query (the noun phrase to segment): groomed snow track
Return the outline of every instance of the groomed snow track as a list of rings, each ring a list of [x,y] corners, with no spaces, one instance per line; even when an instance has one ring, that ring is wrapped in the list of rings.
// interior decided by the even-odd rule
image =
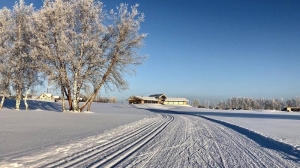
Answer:
[[[19,167],[121,167],[219,167],[223,168],[236,167],[300,167],[300,160],[298,156],[282,150],[278,150],[274,147],[270,148],[267,141],[259,142],[248,137],[246,133],[240,133],[232,129],[221,123],[201,117],[191,115],[181,114],[165,110],[149,110],[157,114],[157,117],[149,118],[121,127],[115,129],[94,137],[88,138],[79,142],[55,148],[43,153],[37,155],[11,159],[7,162],[0,164],[0,167],[7,165]]]
[[[128,132],[108,142],[93,147],[64,158],[60,160],[57,160],[49,164],[43,165],[41,167],[113,167],[131,155],[137,150],[148,142],[164,129],[174,118],[171,116],[163,115],[162,117],[155,121],[147,123],[148,124],[143,125],[139,128]]]

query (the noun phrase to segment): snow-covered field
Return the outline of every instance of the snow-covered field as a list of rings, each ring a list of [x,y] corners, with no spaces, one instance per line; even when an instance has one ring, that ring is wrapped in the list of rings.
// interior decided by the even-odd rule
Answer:
[[[92,113],[60,113],[60,105],[56,103],[36,102],[30,102],[32,110],[27,111],[23,110],[17,111],[9,109],[12,105],[0,111],[0,167],[300,167],[300,153],[298,148],[300,136],[298,129],[300,117],[299,113],[244,111],[219,111],[180,106],[182,107],[151,105],[101,104],[96,103],[92,105]]]

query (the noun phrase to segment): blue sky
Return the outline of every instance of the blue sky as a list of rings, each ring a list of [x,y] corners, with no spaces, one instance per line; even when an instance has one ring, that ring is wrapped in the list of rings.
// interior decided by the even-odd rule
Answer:
[[[300,10],[299,11],[300,1],[294,0],[250,0],[246,1],[236,0],[223,1],[219,0],[191,0],[187,1],[181,0],[164,1],[156,0],[149,1],[143,0],[104,0],[107,11],[122,2],[132,5],[136,3],[140,4],[139,10],[146,15],[145,21],[141,26],[141,32],[149,34],[145,41],[145,46],[140,50],[141,54],[149,55],[147,61],[142,65],[138,67],[136,76],[125,76],[130,85],[130,89],[121,93],[117,92],[101,93],[105,96],[115,95],[119,101],[123,101],[131,95],[142,95],[146,96],[156,93],[163,93],[171,97],[186,97],[190,99],[197,98],[201,100],[221,101],[234,96],[260,98],[292,98],[300,95]],[[42,0],[24,0],[28,4],[33,3],[37,9],[41,6]],[[0,6],[12,7],[13,1],[5,2],[1,1]]]

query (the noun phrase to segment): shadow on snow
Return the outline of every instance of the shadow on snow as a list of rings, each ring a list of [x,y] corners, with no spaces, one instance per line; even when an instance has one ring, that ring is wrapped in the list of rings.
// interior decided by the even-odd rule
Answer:
[[[52,102],[39,101],[33,100],[27,100],[28,106],[30,111],[31,110],[41,110],[50,111],[61,112],[62,110],[62,105],[60,103]],[[15,100],[7,99],[6,99],[3,107],[9,109],[15,109],[16,100],[15,102]],[[20,109],[23,110],[25,110],[25,105],[23,100],[22,100],[20,105]]]

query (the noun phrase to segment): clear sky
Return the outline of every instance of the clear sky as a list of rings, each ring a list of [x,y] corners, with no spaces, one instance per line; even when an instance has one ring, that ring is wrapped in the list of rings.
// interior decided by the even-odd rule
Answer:
[[[142,65],[138,67],[136,76],[125,76],[130,85],[130,90],[119,92],[109,92],[106,96],[115,95],[119,101],[123,101],[131,95],[141,95],[146,96],[157,93],[164,93],[170,97],[186,97],[190,99],[197,98],[202,100],[220,101],[234,96],[260,98],[292,98],[300,95],[300,1],[296,0],[242,0],[174,0],[170,1],[164,0],[102,0],[108,10],[123,2],[132,5],[136,3],[140,4],[139,10],[146,15],[145,21],[141,26],[141,32],[149,34],[145,41],[145,46],[140,50],[141,54],[149,55],[147,61]],[[41,6],[43,0],[24,0],[28,4],[33,3],[37,9]],[[6,6],[10,8],[15,2],[1,0],[0,7]]]

